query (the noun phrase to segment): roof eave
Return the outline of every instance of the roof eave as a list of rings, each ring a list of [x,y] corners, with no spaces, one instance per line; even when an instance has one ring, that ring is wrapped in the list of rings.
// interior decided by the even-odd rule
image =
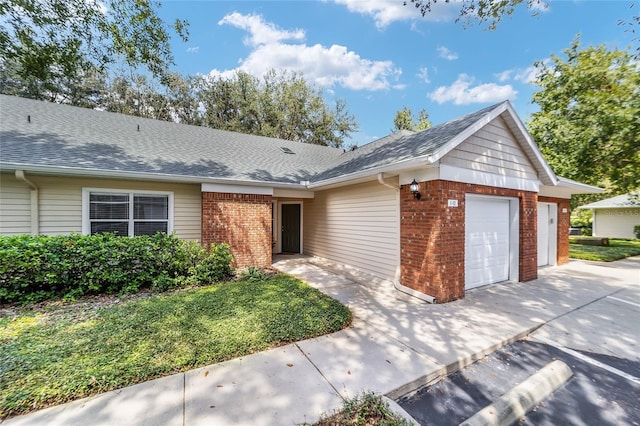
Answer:
[[[575,181],[571,180],[558,176],[558,182],[556,186],[563,188],[566,188],[571,190],[575,190],[574,194],[596,194],[605,192],[605,189]]]
[[[163,182],[200,184],[205,183],[225,184],[234,185],[251,185],[259,187],[286,188],[291,189],[305,189],[308,187],[303,183],[293,183],[239,179],[182,175],[177,175],[157,173],[107,170],[103,169],[89,169],[61,166],[47,166],[31,164],[0,162],[0,172],[9,171],[21,170],[32,173],[59,176],[82,177],[91,177],[136,180],[158,181]]]
[[[519,133],[523,136],[524,140],[531,151],[533,155],[534,164],[539,174],[539,178],[543,184],[552,186],[557,185],[558,179],[528,132],[509,101],[505,101],[497,106],[473,124],[457,135],[436,151],[433,155],[433,162],[438,161],[456,147],[496,118],[505,112],[508,112]]]
[[[375,167],[331,178],[313,182],[310,182],[307,187],[310,189],[323,189],[326,187],[331,187],[336,186],[360,179],[372,177],[376,177],[380,173],[398,173],[407,170],[430,166],[434,163],[431,155],[427,155],[400,161],[395,163]]]

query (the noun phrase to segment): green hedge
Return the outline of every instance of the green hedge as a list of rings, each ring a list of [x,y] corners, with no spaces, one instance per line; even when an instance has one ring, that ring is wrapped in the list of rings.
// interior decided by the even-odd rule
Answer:
[[[181,240],[174,235],[158,234],[154,236],[120,237],[113,234],[87,235],[72,234],[63,236],[35,236],[25,235],[0,237],[0,303],[26,303],[61,297],[71,300],[83,295],[97,294],[130,293],[146,288],[165,290],[185,285],[204,284],[222,280],[231,274],[232,257],[226,244],[214,245],[207,251],[196,243]]]

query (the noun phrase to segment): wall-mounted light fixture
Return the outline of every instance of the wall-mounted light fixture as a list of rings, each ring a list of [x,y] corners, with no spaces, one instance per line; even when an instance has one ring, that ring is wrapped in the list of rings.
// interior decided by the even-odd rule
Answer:
[[[418,201],[421,197],[421,195],[419,191],[419,185],[414,178],[410,185],[410,191],[413,195],[415,200],[416,198]]]

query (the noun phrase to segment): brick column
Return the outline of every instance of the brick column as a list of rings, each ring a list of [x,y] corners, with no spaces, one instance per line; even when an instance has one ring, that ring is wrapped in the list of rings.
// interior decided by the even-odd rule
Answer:
[[[477,194],[519,198],[519,281],[529,281],[537,278],[537,193],[440,180],[419,183],[422,198],[416,201],[409,190],[409,185],[404,185],[401,190],[401,226],[400,230],[401,246],[401,284],[435,297],[440,304],[464,297],[465,275],[465,194]],[[458,201],[458,207],[448,207],[449,199]]]
[[[235,260],[234,265],[238,267],[254,266],[259,267],[269,267],[272,262],[272,224],[271,220],[272,200],[271,195],[241,194],[202,192],[202,244],[207,247],[212,243],[228,243]]]

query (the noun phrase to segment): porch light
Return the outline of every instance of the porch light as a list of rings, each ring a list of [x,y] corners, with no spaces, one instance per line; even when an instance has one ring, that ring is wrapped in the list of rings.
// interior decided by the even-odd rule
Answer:
[[[418,201],[421,197],[421,195],[419,191],[419,185],[414,178],[410,185],[410,191],[413,195],[415,200],[416,198]]]

